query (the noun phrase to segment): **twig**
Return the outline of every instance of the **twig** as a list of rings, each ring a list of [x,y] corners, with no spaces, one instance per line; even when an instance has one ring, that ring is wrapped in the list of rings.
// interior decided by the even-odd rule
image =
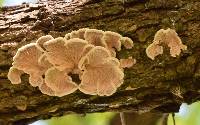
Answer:
[[[126,125],[125,116],[123,112],[120,112],[121,125]]]

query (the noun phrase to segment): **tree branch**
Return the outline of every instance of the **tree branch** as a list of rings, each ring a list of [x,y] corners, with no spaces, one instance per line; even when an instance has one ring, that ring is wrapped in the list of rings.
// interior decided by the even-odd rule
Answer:
[[[110,111],[122,112],[126,111],[143,112],[178,112],[180,104],[184,102],[191,103],[197,101],[200,97],[199,90],[200,86],[199,82],[200,78],[199,51],[200,40],[199,11],[200,3],[193,0],[188,1],[176,0],[178,1],[170,0],[128,0],[124,1],[118,0],[102,0],[96,1],[92,0],[84,3],[79,2],[65,3],[61,1],[56,3],[52,1],[47,3],[43,2],[36,4],[23,4],[19,6],[11,7],[5,7],[1,8],[0,17],[0,97],[0,124],[8,124],[6,123],[16,124],[30,122],[42,119],[50,118],[52,116],[61,116],[72,112],[79,113],[101,112]],[[78,91],[74,93],[61,98],[44,95],[36,88],[31,87],[28,82],[28,75],[23,75],[22,85],[12,85],[7,78],[7,74],[12,62],[12,58],[15,54],[18,48],[31,42],[35,42],[38,38],[46,34],[50,34],[54,37],[63,36],[67,33],[85,27],[113,31],[120,33],[121,35],[130,37],[134,42],[134,48],[130,50],[123,49],[117,53],[117,58],[126,58],[131,56],[138,61],[132,68],[125,69],[125,82],[114,95],[107,97],[102,97],[86,95]],[[175,29],[184,43],[189,47],[187,51],[182,52],[180,56],[176,58],[170,57],[167,49],[164,55],[159,56],[153,61],[146,56],[145,49],[152,41],[157,30],[169,27]]]

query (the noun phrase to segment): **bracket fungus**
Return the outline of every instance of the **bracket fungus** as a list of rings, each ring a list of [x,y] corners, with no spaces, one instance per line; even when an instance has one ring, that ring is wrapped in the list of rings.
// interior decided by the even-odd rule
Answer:
[[[148,46],[146,50],[146,52],[147,56],[153,60],[155,59],[155,57],[161,54],[163,54],[163,46],[162,46],[163,44],[167,45],[170,49],[170,54],[172,57],[176,57],[176,56],[180,55],[181,51],[182,50],[186,50],[187,48],[187,46],[182,44],[182,42],[178,35],[175,31],[175,30],[168,28],[167,30],[161,29],[158,31],[156,33],[154,37],[153,43]]]
[[[131,68],[135,63],[136,65],[136,59],[134,59],[131,57],[127,58],[129,59],[120,59],[120,67],[123,68]]]
[[[71,77],[66,74],[68,73],[64,71],[60,71],[54,67],[50,68],[49,68],[45,74],[45,82],[47,87],[52,88],[50,89],[54,91],[55,96],[59,96],[60,97],[71,93],[77,90],[78,87],[77,86],[75,82],[73,82]]]
[[[121,44],[127,49],[131,49],[133,46],[133,41],[128,37],[122,37],[121,40]]]
[[[120,41],[122,37],[120,34],[113,32],[109,31],[105,31],[104,34],[103,38],[105,41],[107,45],[108,50],[110,51],[112,56],[115,57],[116,55],[115,49],[117,49],[117,51],[120,51],[121,49],[121,41]]]
[[[20,77],[24,72],[20,70],[16,69],[18,68],[11,67],[9,70],[8,74],[8,78],[11,82],[13,84],[20,84],[21,82],[21,78]]]
[[[52,39],[55,39],[50,35],[45,35],[47,36],[43,36],[39,38],[36,42],[37,47],[42,51],[44,51],[44,49],[43,44],[48,41]]]
[[[131,49],[133,46],[132,40],[127,37],[123,37],[119,34],[114,32],[109,31],[105,31],[94,29],[83,28],[76,31],[66,34],[64,38],[60,37],[54,39],[52,36],[48,35],[40,37],[35,43],[31,43],[24,46],[18,49],[17,54],[13,58],[13,62],[8,74],[8,79],[14,84],[19,84],[21,81],[20,74],[26,73],[30,75],[29,80],[30,84],[34,87],[38,86],[40,91],[44,94],[51,96],[56,96],[61,97],[72,93],[78,89],[82,92],[86,94],[104,96],[109,96],[116,92],[117,88],[123,83],[124,74],[123,72],[123,68],[129,68],[135,63],[135,59],[129,58],[128,60],[124,59],[120,61],[113,54],[115,50],[120,51],[121,49],[121,44],[123,44],[126,48]],[[72,80],[71,74],[75,74],[79,75],[80,84],[79,84]]]
[[[106,47],[106,43],[104,39],[103,40],[104,32],[105,31],[93,29],[87,29],[85,32],[84,37],[87,42],[88,40],[88,43],[93,45],[98,46]]]
[[[72,31],[70,34],[70,39],[75,38],[86,39],[84,37],[85,33],[88,28],[83,28],[81,29],[80,29],[76,31]],[[67,35],[65,37],[67,40]]]
[[[42,55],[42,51],[41,50],[37,48],[36,43],[31,43],[24,46],[19,49],[18,50],[16,54],[13,58],[12,68],[23,71],[25,73],[29,74],[29,81],[31,85],[35,87],[39,85],[40,84],[42,84],[43,80],[42,76],[48,67],[39,65],[38,60]],[[10,72],[13,70],[11,70],[8,72],[11,73],[8,78],[13,79],[15,77],[17,77],[13,75],[17,75],[15,72],[15,74]],[[19,75],[23,73],[19,73],[17,74]]]
[[[113,94],[116,90],[123,82],[124,73],[123,72],[120,68],[120,64],[117,58],[111,57],[110,53],[106,48],[98,46],[96,46],[87,53],[84,58],[80,61],[79,68],[85,71],[83,73],[81,80],[82,79],[81,83],[79,86],[79,90],[87,94],[93,95],[97,95],[104,96],[104,95],[108,96]]]
[[[87,45],[87,41],[77,38],[70,39],[66,41],[64,38],[60,37],[57,38],[52,40],[47,41],[49,42],[44,43],[44,47],[46,50],[46,52],[47,60],[52,64],[58,69],[61,71],[67,70],[74,69],[78,66],[75,65],[77,65],[82,55],[83,50],[86,45]]]

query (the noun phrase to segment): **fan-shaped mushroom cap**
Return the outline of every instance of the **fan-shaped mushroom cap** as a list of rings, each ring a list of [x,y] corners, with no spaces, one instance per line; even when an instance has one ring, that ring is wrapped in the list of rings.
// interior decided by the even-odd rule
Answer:
[[[46,71],[46,67],[41,66],[38,64],[38,60],[42,54],[42,50],[41,52],[36,46],[36,43],[30,43],[18,49],[17,53],[16,54],[13,58],[13,68],[15,68],[19,70],[21,70],[30,75],[30,81],[29,81],[32,86],[37,86],[42,83],[41,77],[44,73]]]
[[[43,84],[39,85],[39,90],[44,94],[51,96],[55,96],[55,92],[49,87],[45,84],[47,83],[41,83]]]
[[[104,31],[100,30],[92,29],[87,29],[85,32],[85,33],[84,37],[86,41],[89,41],[87,42],[93,45],[98,46],[107,47],[107,46],[104,39],[103,40]]]
[[[52,39],[55,39],[50,35],[45,35],[47,36],[43,36],[39,38],[36,42],[37,47],[42,51],[44,51],[44,49],[43,44],[48,41]]]
[[[78,38],[74,38],[67,41],[66,42],[64,38],[59,37],[59,38],[54,39],[49,41],[44,44],[44,46],[47,52],[46,53],[47,58],[49,62],[55,66],[55,67],[61,71],[63,71],[67,69],[71,69],[76,68],[76,66],[78,63],[82,55],[83,50],[85,45],[87,45],[87,41]]]
[[[176,56],[180,55],[182,49],[183,50],[187,50],[187,46],[182,44],[182,42],[180,38],[179,36],[178,38],[178,34],[174,31],[176,30],[170,29],[168,28],[165,32],[166,36],[166,40],[165,42],[168,46],[170,49],[170,53],[172,57],[176,57]]]
[[[72,31],[70,34],[70,38],[72,39],[73,38],[77,38],[84,39],[84,37],[85,33],[88,28],[83,28],[81,29],[80,29],[76,31]]]
[[[83,50],[82,57],[84,57],[89,51],[95,47],[95,46],[91,44],[87,44],[84,48]]]
[[[87,94],[95,95],[97,94],[101,96],[105,96],[104,95],[108,96],[113,94],[119,86],[123,83],[123,79],[124,75],[122,70],[119,67],[120,64],[118,60],[110,55],[109,51],[105,48],[104,47],[96,46],[90,51],[86,54],[84,58],[82,58],[79,64],[79,68],[85,69],[81,78],[82,80],[80,85],[79,86],[79,90]]]
[[[163,29],[161,29],[157,31],[154,37],[154,39],[153,43],[157,45],[163,43],[164,41],[165,38],[166,40],[165,35],[165,30]]]
[[[163,49],[162,44],[166,44],[170,49],[170,54],[172,57],[176,57],[176,56],[180,55],[181,51],[182,50],[186,50],[187,48],[187,46],[183,45],[181,39],[180,39],[175,31],[175,30],[169,28],[166,30],[162,29],[156,32],[153,43],[148,46],[146,50],[146,52],[147,56],[153,60],[154,60],[154,58],[160,54],[163,54]]]
[[[67,33],[64,38],[67,40],[71,39],[70,38],[71,33]]]
[[[75,82],[73,82],[71,77],[67,75],[68,74],[64,71],[60,71],[55,68],[55,67],[51,67],[53,68],[50,68],[46,71],[45,76],[45,82],[48,87],[54,91],[56,96],[62,96],[72,93],[77,90],[78,87],[77,86]]]
[[[155,57],[161,54],[163,54],[163,47],[155,44],[151,44],[147,47],[146,52],[147,56],[153,60],[155,59]]]
[[[47,58],[45,54],[42,54],[38,60],[38,64],[41,66],[48,68],[52,67],[52,64],[48,62],[50,61],[47,60]]]
[[[120,59],[120,67],[123,68],[130,68],[131,67],[136,63],[136,59],[134,59],[131,57],[127,58],[129,59]]]
[[[121,35],[115,32],[107,31],[105,31],[104,34],[103,38],[105,41],[107,45],[108,49],[110,49],[114,48],[118,50],[119,52],[121,49],[121,41],[119,40],[123,37]]]
[[[10,80],[12,84],[20,84],[21,82],[21,77],[20,79],[21,76],[24,72],[15,68],[11,67],[9,70],[8,75],[8,79]]]
[[[82,57],[78,64],[78,68],[82,70],[84,70],[86,65],[95,66],[101,64],[102,64],[102,63],[105,59],[106,58],[111,57],[110,53],[106,48],[98,46],[97,46],[93,48],[83,57]]]
[[[128,37],[122,37],[121,41],[122,45],[125,45],[123,46],[127,49],[131,49],[133,46],[133,41]]]

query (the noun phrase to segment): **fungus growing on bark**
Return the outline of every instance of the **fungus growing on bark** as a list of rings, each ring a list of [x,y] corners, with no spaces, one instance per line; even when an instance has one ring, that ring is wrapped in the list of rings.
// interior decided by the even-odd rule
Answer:
[[[45,82],[39,85],[39,90],[44,94],[51,96],[55,96],[55,92],[49,87],[47,86]]]
[[[48,41],[52,39],[55,39],[50,35],[45,35],[47,36],[43,36],[39,38],[36,42],[37,47],[42,51],[44,51],[44,49],[43,44]]]
[[[53,37],[49,35],[40,37],[35,43],[31,43],[24,46],[18,49],[17,53],[13,59],[13,66],[9,69],[8,77],[13,84],[19,84],[21,81],[20,74],[26,73],[30,75],[29,80],[30,84],[35,87],[38,86],[41,92],[48,95],[53,96],[57,96],[61,97],[66,95],[72,93],[78,89],[84,93],[93,95],[106,96],[112,95],[123,82],[124,75],[123,68],[128,68],[135,64],[135,60],[131,58],[118,60],[115,56],[115,49],[119,51],[121,50],[121,40],[125,48],[132,48],[133,44],[132,40],[126,37],[122,37],[120,34],[109,31],[104,31],[106,32],[100,30],[83,28],[72,32],[65,35],[65,38],[59,37],[54,39]],[[70,74],[78,74],[81,82],[78,86],[73,80]]]
[[[131,67],[136,63],[136,59],[134,59],[131,57],[127,58],[129,59],[120,59],[120,67],[123,68],[130,68]]]
[[[83,92],[84,93],[93,95],[108,96],[113,94],[116,90],[123,82],[124,73],[123,72],[120,68],[120,64],[117,58],[111,57],[110,53],[106,48],[98,46],[96,46],[87,53],[81,60],[79,64],[79,68],[85,71],[83,73],[81,80],[82,79],[81,83],[79,86],[79,90]]]
[[[170,53],[172,57],[174,57],[178,56],[181,52],[181,50],[187,50],[187,46],[182,44],[182,42],[180,38],[179,36],[178,38],[178,34],[174,31],[176,30],[170,29],[169,28],[165,31],[166,35],[166,43],[170,49]]]
[[[155,59],[155,57],[161,54],[163,54],[163,47],[159,45],[153,44],[154,43],[151,44],[147,47],[146,52],[147,56],[153,60]]]
[[[98,46],[97,46],[93,48],[85,55],[85,56],[80,59],[82,60],[80,60],[78,65],[79,69],[84,70],[86,65],[87,67],[89,63],[90,66],[95,66],[101,64],[102,64],[102,63],[106,58],[111,57],[110,53],[106,48]]]
[[[118,51],[122,50],[121,49],[121,41],[119,40],[123,37],[119,34],[114,32],[109,31],[105,31],[103,38],[105,40],[107,47],[109,50],[112,56],[115,57],[116,55],[115,49]]]
[[[106,43],[108,48],[110,49],[113,48],[117,49],[117,51],[120,51],[121,49],[121,41],[120,40],[122,36],[119,34],[115,32],[107,31],[105,31],[103,38],[104,39]]]
[[[168,28],[167,30],[161,29],[158,31],[156,33],[154,37],[153,43],[148,46],[146,50],[146,52],[147,56],[153,60],[155,59],[155,57],[161,54],[163,54],[163,49],[162,45],[164,44],[168,46],[170,49],[170,54],[172,57],[176,57],[176,56],[180,55],[181,51],[182,50],[186,50],[187,48],[187,46],[182,44],[182,42],[178,35],[175,31],[175,30]]]
[[[133,42],[130,38],[126,37],[122,37],[121,40],[121,44],[127,49],[131,49],[133,46]]]
[[[59,96],[59,97],[72,93],[78,89],[78,88],[75,82],[73,82],[71,77],[66,74],[69,72],[61,71],[58,70],[54,67],[50,68],[49,68],[45,74],[45,80],[46,86],[47,86],[52,90],[54,91],[55,96]],[[46,89],[48,89],[47,87]]]
[[[84,38],[85,33],[88,28],[83,28],[81,29],[80,29],[76,31],[72,31],[70,34],[70,39],[75,38],[85,39]],[[67,37],[67,36],[66,35],[66,37]]]
[[[64,38],[60,37],[55,39],[47,41],[48,42],[44,43],[44,47],[46,50],[46,52],[47,60],[52,64],[58,69],[61,71],[63,71],[67,69],[74,69],[78,66],[76,66],[78,63],[82,55],[83,50],[85,46],[86,44],[87,46],[87,41],[77,38],[70,39],[66,41]]]
[[[31,85],[35,87],[43,83],[43,79],[42,76],[46,70],[46,67],[39,65],[38,60],[42,55],[42,51],[36,47],[36,43],[30,43],[18,49],[17,53],[16,54],[13,58],[12,68],[23,71],[25,73],[29,74],[29,81]],[[9,74],[13,74],[12,71],[13,73],[12,69],[11,69],[8,74],[9,76],[8,78],[11,80],[11,79],[15,79],[11,77],[13,76],[14,77],[16,75],[10,75]]]
[[[107,47],[105,40],[103,39],[104,31],[100,30],[92,29],[87,29],[85,32],[84,37],[86,41],[89,41],[87,42],[93,45],[98,46]]]
[[[15,68],[11,67],[9,70],[8,75],[8,79],[10,80],[12,84],[20,84],[21,82],[21,77],[20,79],[21,76],[24,72]]]
[[[71,33],[67,33],[64,38],[67,40],[71,39],[70,38]]]

